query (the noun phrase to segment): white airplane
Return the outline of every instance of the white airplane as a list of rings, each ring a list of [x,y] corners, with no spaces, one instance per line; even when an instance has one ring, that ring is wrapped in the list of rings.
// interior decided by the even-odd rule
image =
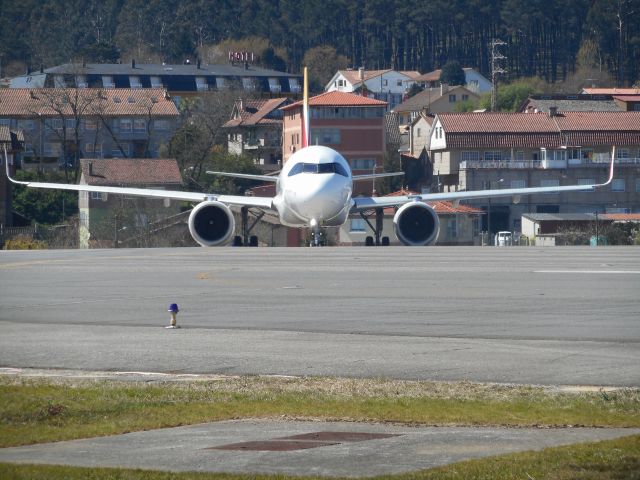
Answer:
[[[303,105],[302,148],[293,154],[285,164],[278,176],[258,175],[218,172],[208,173],[276,183],[276,195],[272,197],[243,196],[147,189],[18,181],[10,177],[8,161],[6,165],[7,177],[14,183],[36,188],[94,192],[197,202],[189,217],[188,226],[193,239],[204,247],[227,244],[234,234],[235,220],[229,206],[254,207],[263,211],[276,211],[282,224],[289,226],[310,228],[313,236],[312,245],[320,245],[322,228],[343,225],[351,213],[360,213],[375,233],[377,246],[381,235],[383,209],[389,207],[397,208],[393,221],[396,236],[405,245],[414,246],[431,245],[438,237],[439,219],[434,209],[426,202],[444,200],[456,202],[467,199],[513,197],[516,203],[522,195],[576,191],[589,191],[612,182],[615,154],[614,146],[608,180],[601,184],[435,193],[389,197],[352,197],[354,181],[375,179],[400,174],[391,173],[352,175],[349,164],[341,154],[326,146],[308,146],[309,124],[306,69],[305,67]],[[376,211],[376,226],[371,225],[363,212]],[[244,219],[243,231],[249,230]]]

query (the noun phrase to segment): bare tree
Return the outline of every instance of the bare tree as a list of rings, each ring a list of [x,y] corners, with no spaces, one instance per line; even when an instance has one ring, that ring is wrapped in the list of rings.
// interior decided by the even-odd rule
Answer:
[[[79,170],[79,160],[81,151],[80,144],[80,121],[89,114],[99,98],[99,91],[91,89],[65,88],[56,88],[52,89],[41,89],[32,95],[37,101],[35,111],[31,113],[51,120],[55,119],[60,122],[45,121],[41,128],[45,125],[49,133],[53,133],[61,142],[61,146],[65,176],[65,180],[69,182],[69,172],[73,173],[73,181],[77,181]]]

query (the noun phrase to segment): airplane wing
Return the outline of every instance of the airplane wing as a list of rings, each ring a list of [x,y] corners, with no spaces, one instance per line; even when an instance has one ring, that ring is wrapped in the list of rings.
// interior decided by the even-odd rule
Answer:
[[[368,180],[396,176],[400,176],[404,175],[404,172],[391,172],[389,173],[367,174],[357,175],[353,175],[352,177],[353,181]]]
[[[155,189],[102,186],[50,183],[43,182],[21,181],[16,180],[10,176],[8,162],[5,160],[7,178],[13,183],[33,188],[52,189],[72,191],[78,191],[95,192],[152,198],[166,198],[174,200],[179,200],[200,202],[210,200],[215,200],[229,205],[257,207],[268,209],[273,209],[272,197],[259,197],[228,195],[194,192],[189,192]]]
[[[573,191],[590,191],[610,184],[613,178],[615,154],[613,154],[610,166],[609,178],[605,183],[588,185],[578,185],[547,187],[539,187],[511,189],[465,191],[421,194],[404,196],[386,197],[354,197],[351,212],[355,212],[369,209],[391,207],[398,206],[413,201],[457,201],[473,199],[486,198],[510,197],[518,198],[523,195],[566,192]]]
[[[278,176],[274,175],[268,175],[248,174],[228,172],[210,171],[206,171],[207,174],[223,176],[240,178],[259,181],[274,182],[278,181]]]

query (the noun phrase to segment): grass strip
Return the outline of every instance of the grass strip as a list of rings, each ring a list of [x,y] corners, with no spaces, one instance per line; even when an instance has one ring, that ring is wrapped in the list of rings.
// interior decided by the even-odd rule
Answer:
[[[379,476],[374,478],[382,480],[451,480],[467,479],[485,480],[508,479],[563,480],[640,480],[640,436],[632,436],[613,440],[550,448],[540,451],[524,452],[461,462],[442,467],[403,474]],[[0,478],[19,480],[210,480],[271,480],[287,478],[311,479],[316,477],[294,477],[258,475],[191,473],[175,473],[140,470],[84,468],[60,466],[22,465],[0,463]]]
[[[40,379],[0,376],[0,447],[4,447],[99,436],[222,420],[244,418],[320,419],[338,421],[385,422],[430,425],[482,425],[519,427],[542,426],[640,427],[640,389],[570,393],[538,387],[453,383],[321,378],[233,377],[212,381],[170,382],[153,384],[104,380]]]

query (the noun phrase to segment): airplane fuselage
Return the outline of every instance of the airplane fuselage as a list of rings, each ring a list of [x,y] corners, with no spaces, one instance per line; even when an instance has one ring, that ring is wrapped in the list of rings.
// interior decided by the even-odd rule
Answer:
[[[284,166],[276,184],[276,196],[273,202],[283,224],[296,227],[307,226],[337,226],[345,222],[352,204],[353,179],[349,165],[342,155],[330,148],[323,146],[309,146],[294,153]]]

